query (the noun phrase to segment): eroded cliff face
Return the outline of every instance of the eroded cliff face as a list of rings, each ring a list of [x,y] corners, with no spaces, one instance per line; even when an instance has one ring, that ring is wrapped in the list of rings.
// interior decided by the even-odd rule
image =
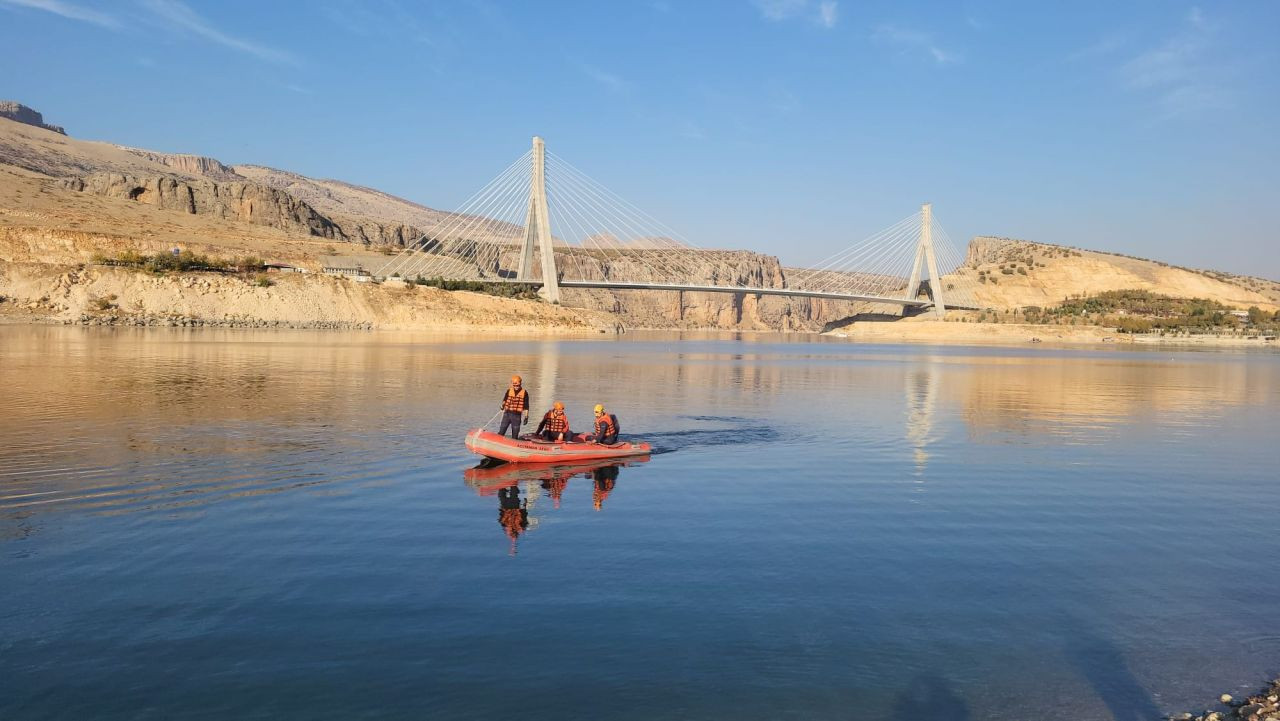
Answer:
[[[422,235],[417,228],[403,224],[323,214],[287,192],[251,181],[217,181],[210,179],[192,179],[161,175],[136,175],[107,172],[58,180],[59,186],[71,190],[146,204],[166,210],[240,221],[336,241],[379,245],[406,246]]]
[[[204,156],[184,154],[158,153],[142,149],[118,146],[122,149],[145,159],[174,169],[182,173],[199,177],[207,177],[214,180],[235,181],[248,179],[238,174],[231,168],[216,159]]]
[[[562,304],[615,313],[630,327],[695,328],[788,331],[819,331],[830,323],[867,311],[869,304],[746,293],[561,288]],[[680,262],[683,284],[777,288],[787,288],[786,272],[776,257],[747,251],[702,251],[685,254]],[[672,282],[672,277],[662,275],[663,254],[659,251],[647,250],[603,253],[580,251],[557,252],[557,263],[563,276],[583,280],[623,279],[638,282]],[[518,249],[514,248],[494,258],[488,272],[497,275],[499,268],[516,267]]]
[[[633,325],[646,326],[709,327],[732,329],[789,331],[818,330],[834,315],[852,315],[854,304],[802,298],[744,293],[669,291],[585,291],[567,291],[571,302],[577,293],[590,294],[591,308],[617,312]],[[686,283],[693,285],[739,286],[769,288],[786,288],[785,271],[776,257],[745,251],[701,251],[682,264],[690,267]],[[636,252],[629,258],[599,259],[590,264],[580,264],[585,279],[625,278],[629,280],[644,280],[650,265],[645,257],[649,252]]]
[[[344,238],[341,228],[309,206],[286,193],[249,182],[218,182],[210,180],[188,180],[165,176],[136,176],[117,173],[100,173],[60,181],[61,186],[71,190],[124,199],[155,206],[161,209],[242,221],[309,235],[340,240]]]

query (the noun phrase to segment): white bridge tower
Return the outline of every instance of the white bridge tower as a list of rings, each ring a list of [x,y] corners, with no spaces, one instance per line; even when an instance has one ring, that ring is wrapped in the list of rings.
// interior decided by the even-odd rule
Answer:
[[[542,287],[540,294],[549,302],[558,303],[560,299],[558,274],[555,262],[545,183],[545,145],[542,138],[534,136],[532,140],[532,171],[529,200],[525,226],[525,233],[520,264],[517,276],[518,280],[533,280],[534,250],[536,244],[540,247],[540,258]]]
[[[945,317],[946,308],[943,297],[943,283],[938,271],[932,238],[932,221],[931,204],[926,203],[921,206],[921,224],[920,235],[906,292],[906,299],[910,300],[915,299],[918,294],[921,280],[922,262],[926,262],[929,275],[929,287],[933,302],[933,310],[936,317],[941,318]],[[907,307],[903,307],[903,313],[907,313]]]

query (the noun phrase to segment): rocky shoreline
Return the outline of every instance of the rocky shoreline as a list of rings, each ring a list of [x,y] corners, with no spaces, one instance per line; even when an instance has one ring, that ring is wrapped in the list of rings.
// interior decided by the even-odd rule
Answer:
[[[78,318],[63,320],[64,325],[124,327],[178,327],[195,328],[200,327],[238,329],[302,329],[325,330],[374,330],[374,324],[370,322],[322,321],[300,321],[268,320],[248,318],[206,319],[201,318],[163,315],[123,316],[81,314]]]
[[[1265,689],[1258,693],[1249,696],[1243,701],[1236,700],[1229,694],[1223,694],[1218,698],[1221,704],[1228,707],[1229,711],[1205,711],[1199,714],[1187,712],[1166,717],[1172,721],[1228,721],[1233,718],[1242,721],[1280,721],[1280,677],[1269,683]]]

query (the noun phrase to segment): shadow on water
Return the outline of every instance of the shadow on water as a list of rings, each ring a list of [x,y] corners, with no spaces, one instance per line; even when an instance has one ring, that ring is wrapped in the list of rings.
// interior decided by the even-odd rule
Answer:
[[[1067,616],[1062,624],[1064,655],[1068,661],[1089,683],[1099,698],[1106,705],[1114,721],[1147,721],[1164,717],[1152,696],[1132,672],[1121,649],[1114,643],[1075,618]]]
[[[932,721],[968,721],[972,718],[966,703],[950,686],[945,677],[938,674],[920,674],[914,678],[896,699],[891,717],[892,721],[915,721],[926,717]]]

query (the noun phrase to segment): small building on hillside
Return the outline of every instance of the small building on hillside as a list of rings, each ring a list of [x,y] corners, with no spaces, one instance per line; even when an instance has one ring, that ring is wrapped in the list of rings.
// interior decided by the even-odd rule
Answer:
[[[325,274],[342,277],[357,278],[370,278],[371,274],[365,269],[360,264],[335,258],[332,258],[325,261],[321,271]]]
[[[298,273],[305,273],[304,269],[288,264],[276,262],[269,262],[262,265],[268,273],[285,273],[289,272]]]

